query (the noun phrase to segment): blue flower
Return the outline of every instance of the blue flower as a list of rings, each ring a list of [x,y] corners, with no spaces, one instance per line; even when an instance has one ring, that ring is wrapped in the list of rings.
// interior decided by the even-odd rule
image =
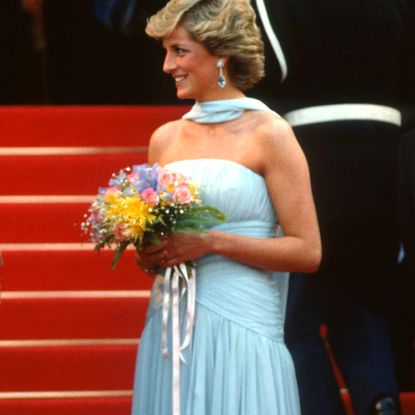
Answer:
[[[118,174],[118,175],[113,176],[109,181],[109,186],[120,186],[120,188],[125,180],[126,180],[127,176],[125,171],[123,170],[121,170]]]

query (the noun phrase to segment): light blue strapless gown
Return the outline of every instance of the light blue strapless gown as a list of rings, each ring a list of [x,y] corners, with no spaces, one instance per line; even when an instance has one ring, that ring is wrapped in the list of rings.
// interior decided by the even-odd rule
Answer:
[[[181,363],[181,415],[299,415],[300,411],[295,373],[291,357],[284,343],[283,332],[285,305],[287,290],[287,275],[261,270],[214,254],[197,260],[197,277],[196,322],[191,345],[184,352],[185,363]],[[228,223],[216,227],[227,232],[264,238],[275,236],[276,217],[263,177],[236,162],[214,159],[180,161],[172,163],[168,167],[189,176],[200,186],[203,203],[217,207],[228,216]],[[171,360],[163,358],[161,350],[162,322],[161,318],[162,282],[159,277],[154,283],[146,325],[141,338],[136,371],[133,405],[133,415],[172,415],[172,389]]]

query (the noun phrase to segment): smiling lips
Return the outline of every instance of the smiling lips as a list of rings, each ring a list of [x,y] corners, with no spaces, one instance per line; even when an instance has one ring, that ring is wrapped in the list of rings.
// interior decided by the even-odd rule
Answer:
[[[181,85],[186,78],[186,76],[175,76],[174,78],[176,85],[177,86],[181,86]]]

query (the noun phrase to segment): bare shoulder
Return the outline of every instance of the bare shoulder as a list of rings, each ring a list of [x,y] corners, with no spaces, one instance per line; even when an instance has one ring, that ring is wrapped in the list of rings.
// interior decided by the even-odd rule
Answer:
[[[164,124],[157,128],[152,134],[150,141],[150,145],[165,144],[165,140],[166,141],[178,132],[181,127],[181,120],[176,120]]]
[[[275,171],[276,168],[294,164],[303,164],[304,160],[304,154],[289,123],[281,117],[268,113],[262,113],[260,121],[255,130],[255,138],[261,153],[265,171]]]
[[[262,144],[267,145],[283,145],[284,141],[296,139],[291,127],[287,121],[281,117],[275,114],[269,113],[262,113],[258,115],[258,121],[255,130],[258,140],[262,141]]]
[[[183,127],[182,124],[183,124],[182,120],[176,120],[164,124],[156,129],[153,133],[150,139],[148,152],[149,154],[149,162],[152,163],[158,162],[158,163],[162,162],[164,154],[174,142],[176,137],[179,135]]]
[[[258,115],[258,119],[255,127],[254,134],[258,144],[264,151],[276,150],[280,149],[281,150],[285,147],[295,145],[298,143],[291,127],[287,121],[281,117],[277,115],[269,113],[262,113]]]

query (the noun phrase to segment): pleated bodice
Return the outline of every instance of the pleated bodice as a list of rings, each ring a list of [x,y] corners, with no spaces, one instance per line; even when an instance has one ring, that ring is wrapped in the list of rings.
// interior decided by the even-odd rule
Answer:
[[[285,301],[284,292],[279,285],[286,275],[253,267],[216,255],[209,255],[197,260],[197,301],[226,318],[269,338],[282,341],[284,308]],[[226,223],[213,227],[229,233],[261,238],[276,237],[276,215],[267,191],[264,178],[246,167],[233,161],[213,159],[199,159],[197,160],[185,160],[172,163],[166,167],[190,177],[199,187],[203,203],[216,207],[226,214],[228,219]],[[159,300],[153,302],[149,315],[161,307],[162,281],[153,288],[153,297]]]

